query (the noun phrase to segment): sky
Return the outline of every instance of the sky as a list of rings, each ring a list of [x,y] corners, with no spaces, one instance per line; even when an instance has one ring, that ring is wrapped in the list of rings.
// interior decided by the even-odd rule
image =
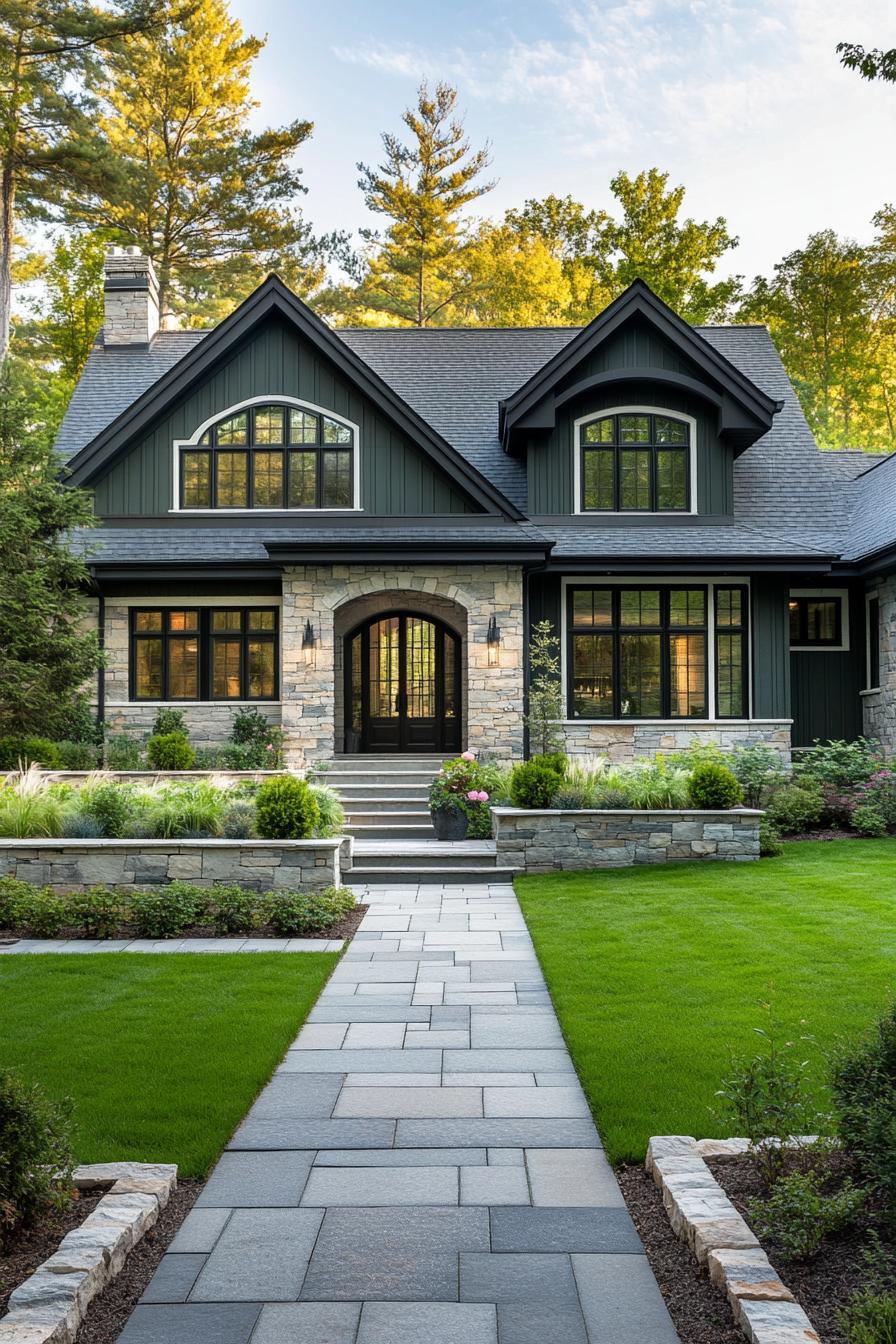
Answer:
[[[318,232],[382,224],[367,214],[357,183],[357,162],[378,163],[382,130],[400,130],[401,111],[413,101],[421,77],[454,84],[472,144],[491,144],[494,190],[477,205],[493,218],[530,197],[571,194],[591,208],[611,207],[610,179],[618,171],[658,167],[687,188],[684,213],[700,220],[724,216],[740,243],[719,268],[720,273],[769,274],[775,262],[821,227],[868,241],[874,211],[896,198],[896,86],[868,82],[841,67],[834,48],[841,39],[879,47],[896,47],[896,3],[884,0],[616,0],[366,0],[230,0],[246,29],[269,40],[255,67],[256,124],[273,124],[299,118],[315,122],[313,138],[299,153],[307,189],[303,210]]]

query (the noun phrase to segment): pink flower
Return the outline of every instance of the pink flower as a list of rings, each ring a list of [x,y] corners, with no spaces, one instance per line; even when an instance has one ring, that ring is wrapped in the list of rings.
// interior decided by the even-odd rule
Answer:
[[[484,802],[488,801],[489,796],[486,791],[470,790],[466,795],[467,800],[471,802]]]
[[[479,794],[479,802],[487,802],[489,799],[489,795],[487,791],[482,790]]]
[[[461,754],[461,759],[467,761],[471,761],[475,760],[474,752],[466,751]]]
[[[269,743],[266,747],[267,752],[268,751],[273,751],[274,749],[273,744]]]

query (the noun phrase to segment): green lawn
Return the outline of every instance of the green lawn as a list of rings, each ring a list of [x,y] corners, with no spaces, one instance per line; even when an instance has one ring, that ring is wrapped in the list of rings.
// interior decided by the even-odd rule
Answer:
[[[53,1097],[72,1096],[76,1126],[76,1156],[79,1161],[131,1160],[177,1162],[182,1176],[203,1176],[290,1044],[339,958],[339,954],[114,954],[0,956],[0,1064],[41,1083]]]
[[[786,1038],[812,1036],[819,1044],[805,1047],[816,1082],[825,1076],[823,1048],[861,1033],[896,991],[896,839],[877,841],[809,842],[788,844],[784,857],[748,864],[703,863],[518,879],[516,887],[569,1046],[612,1161],[642,1159],[650,1134],[679,1133],[708,1137],[723,1134],[711,1116],[715,1092],[734,1054],[752,1053],[758,1042],[751,1029],[769,1024],[760,1004],[767,1001]]]

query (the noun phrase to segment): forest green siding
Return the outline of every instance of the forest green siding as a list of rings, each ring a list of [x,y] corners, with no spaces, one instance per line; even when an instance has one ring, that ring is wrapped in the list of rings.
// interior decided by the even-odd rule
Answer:
[[[535,514],[569,513],[575,510],[573,475],[575,419],[621,404],[654,406],[691,415],[697,420],[697,511],[702,514],[727,514],[732,512],[733,471],[731,450],[717,439],[717,413],[705,400],[663,384],[625,382],[585,394],[558,410],[556,426],[547,439],[531,438],[527,448],[528,492],[529,511]],[[557,387],[558,392],[588,377],[617,368],[649,367],[676,372],[704,381],[697,368],[646,328],[632,325],[600,347]]]
[[[789,586],[785,580],[777,577],[758,576],[753,578],[751,587],[752,607],[753,718],[790,718],[791,710],[788,598]]]
[[[235,404],[255,396],[289,396],[321,406],[360,425],[362,508],[373,515],[383,516],[480,512],[414,444],[393,429],[368,401],[332,369],[331,365],[284,324],[273,322],[263,328],[173,406],[168,412],[96,485],[96,509],[101,516],[141,516],[166,514],[172,505],[173,440],[190,438],[201,422]]]
[[[814,740],[852,740],[862,733],[862,711],[860,693],[864,685],[865,638],[864,627],[864,596],[861,590],[852,590],[849,599],[849,617],[850,647],[848,651],[807,650],[790,654],[793,729],[792,740],[794,747],[811,746]]]

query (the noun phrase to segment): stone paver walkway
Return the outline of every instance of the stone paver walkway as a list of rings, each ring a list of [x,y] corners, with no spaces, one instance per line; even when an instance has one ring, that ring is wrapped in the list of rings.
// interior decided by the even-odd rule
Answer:
[[[424,1344],[677,1344],[677,1338],[593,1124],[562,1038],[513,890],[505,886],[368,889],[371,909],[302,1031],[229,1145],[121,1336],[121,1344]]]

